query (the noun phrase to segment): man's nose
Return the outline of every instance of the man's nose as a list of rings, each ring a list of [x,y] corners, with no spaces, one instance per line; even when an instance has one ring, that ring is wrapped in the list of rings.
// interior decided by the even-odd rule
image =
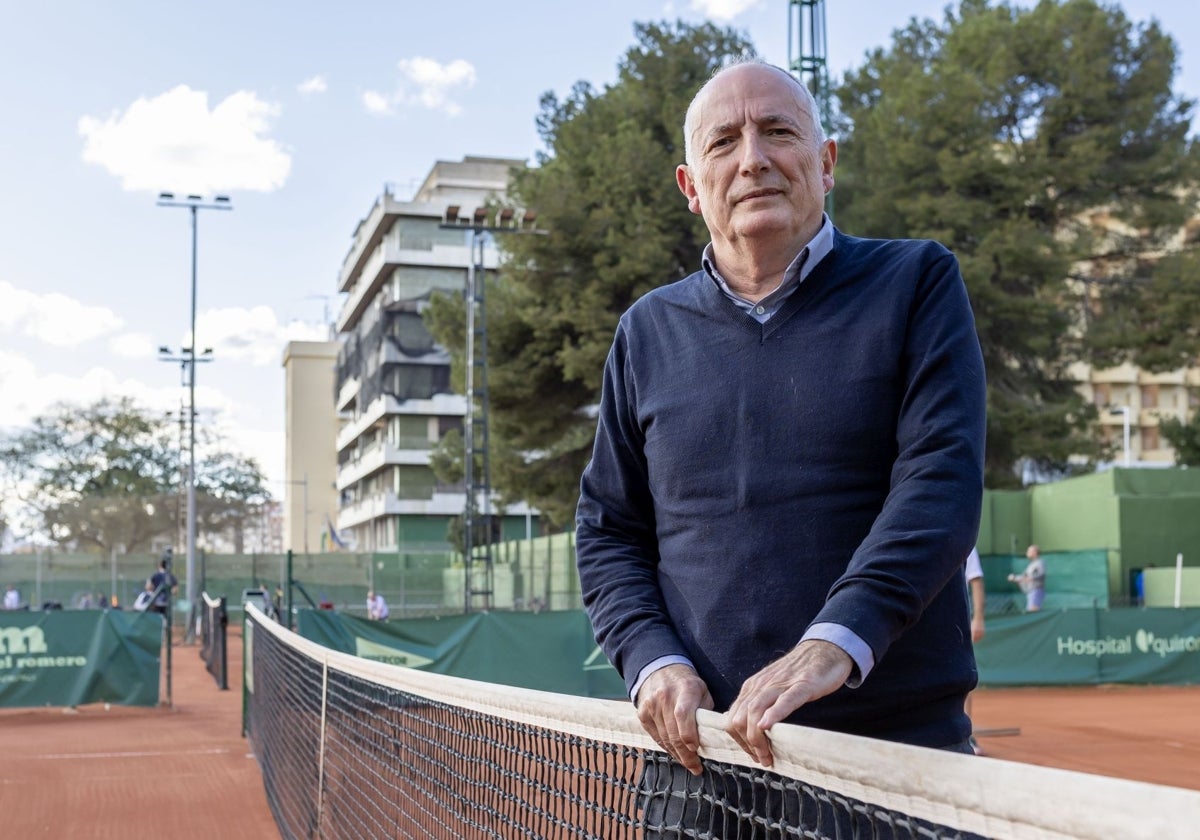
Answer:
[[[769,160],[761,137],[754,133],[747,133],[742,142],[740,165],[743,173],[759,172],[769,166]]]

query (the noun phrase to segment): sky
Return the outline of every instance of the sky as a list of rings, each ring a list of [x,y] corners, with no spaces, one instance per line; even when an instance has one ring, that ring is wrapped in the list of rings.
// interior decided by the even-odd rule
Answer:
[[[153,411],[179,411],[186,397],[179,364],[159,360],[158,347],[189,347],[191,232],[188,210],[155,206],[159,191],[231,196],[233,212],[198,211],[197,347],[213,349],[213,363],[197,366],[198,415],[264,468],[272,495],[284,496],[283,346],[290,339],[324,340],[340,306],[335,281],[357,225],[387,184],[401,200],[410,196],[436,161],[479,155],[533,159],[543,148],[534,126],[542,94],[550,90],[562,98],[581,79],[600,89],[615,80],[617,63],[634,41],[634,22],[707,20],[742,31],[765,59],[784,66],[788,59],[788,0],[640,0],[417,3],[409,0],[208,0],[201,2],[58,0],[38,3],[0,0],[0,374],[0,432],[21,428],[60,400],[83,405],[105,396],[129,395]],[[838,78],[915,17],[941,19],[946,0],[830,0],[825,4],[829,72]],[[1156,18],[1181,52],[1175,91],[1200,99],[1200,4],[1178,0],[1126,0],[1119,5],[1135,23]]]

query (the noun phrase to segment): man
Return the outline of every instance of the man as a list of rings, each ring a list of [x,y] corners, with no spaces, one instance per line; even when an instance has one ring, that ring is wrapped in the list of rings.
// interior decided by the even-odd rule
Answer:
[[[369,620],[384,620],[388,618],[389,614],[389,608],[383,596],[372,590],[367,593],[367,612]]]
[[[170,565],[172,553],[168,548],[160,561],[158,569],[148,581],[147,591],[153,593],[153,602],[147,607],[147,611],[163,614],[167,612],[170,597],[177,589],[178,582],[176,578],[170,571]]]
[[[19,608],[20,604],[20,594],[16,587],[12,584],[7,584],[2,607],[6,610],[15,610]]]
[[[584,601],[601,646],[625,680],[646,731],[685,769],[699,775],[697,708],[727,712],[726,729],[751,757],[769,768],[773,759],[766,733],[777,721],[793,722],[920,745],[970,751],[964,699],[976,682],[961,566],[977,535],[982,489],[985,389],[981,355],[963,282],[953,255],[934,242],[861,240],[840,233],[822,211],[832,185],[837,145],[824,137],[812,96],[786,71],[753,61],[724,69],[700,89],[685,118],[685,161],[676,178],[692,212],[702,215],[712,238],[697,273],[641,297],[621,319],[607,360],[593,457],[582,478],[577,523],[577,554]]]
[[[1045,588],[1045,568],[1044,563],[1040,557],[1040,549],[1038,545],[1032,543],[1026,550],[1027,565],[1024,571],[1019,575],[1008,574],[1008,580],[1017,584],[1026,597],[1026,612],[1036,612],[1040,610],[1044,602]]]

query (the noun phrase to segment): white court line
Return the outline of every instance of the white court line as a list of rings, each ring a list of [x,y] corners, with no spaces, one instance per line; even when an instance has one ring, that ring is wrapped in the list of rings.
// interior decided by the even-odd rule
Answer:
[[[52,760],[65,759],[70,760],[100,758],[134,758],[164,756],[228,754],[232,751],[227,748],[203,748],[188,750],[134,751],[118,752],[72,753],[50,754],[29,756],[25,758],[40,760]]]

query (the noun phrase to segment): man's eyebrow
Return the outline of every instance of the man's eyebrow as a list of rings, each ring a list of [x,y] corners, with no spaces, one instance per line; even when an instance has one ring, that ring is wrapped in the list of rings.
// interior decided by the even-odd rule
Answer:
[[[801,122],[791,115],[784,113],[778,114],[768,114],[752,121],[758,125],[771,125],[784,124],[802,132],[803,128]],[[739,128],[743,123],[728,122],[714,126],[704,134],[703,139],[705,145],[715,138],[722,136]]]

